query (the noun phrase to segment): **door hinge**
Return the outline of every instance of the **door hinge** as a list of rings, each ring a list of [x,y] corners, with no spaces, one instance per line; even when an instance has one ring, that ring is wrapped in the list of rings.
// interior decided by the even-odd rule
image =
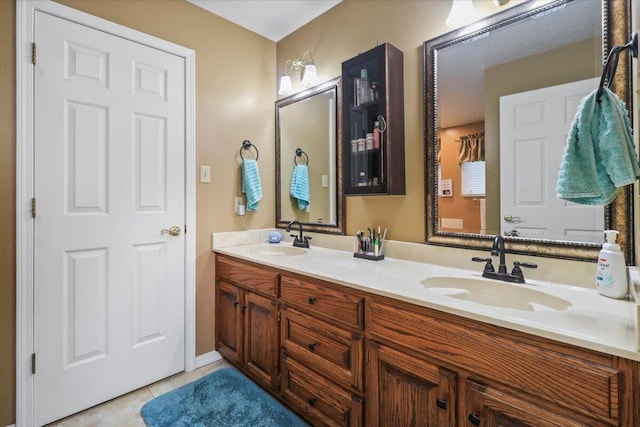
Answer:
[[[281,374],[278,374],[277,381],[277,387],[279,388],[281,385]]]
[[[36,355],[34,352],[31,357],[31,370],[32,374],[35,374],[36,372]]]
[[[365,352],[365,364],[368,363],[369,363],[369,352],[368,348]]]
[[[32,42],[32,64],[35,65],[36,63],[36,43],[34,42]]]
[[[281,322],[281,311],[279,310],[277,314],[277,322]]]
[[[185,223],[184,228],[184,234],[187,234],[187,226]]]
[[[36,198],[32,198],[31,201],[31,216],[32,218],[36,218]]]

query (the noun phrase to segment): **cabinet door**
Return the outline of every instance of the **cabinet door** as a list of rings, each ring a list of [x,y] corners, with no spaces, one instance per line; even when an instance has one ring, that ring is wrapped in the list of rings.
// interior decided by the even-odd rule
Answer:
[[[467,381],[466,406],[466,420],[463,425],[473,426],[494,427],[558,427],[611,425],[607,423],[599,423],[593,420],[586,420],[578,421],[556,413],[548,408],[544,408],[524,400],[520,392],[516,398],[516,392],[512,395],[472,381]],[[573,416],[579,416],[575,412]]]
[[[369,363],[367,369],[367,426],[399,426],[452,427],[456,425],[456,374],[450,371],[375,342],[369,342]]]
[[[222,356],[238,364],[242,364],[243,346],[243,291],[237,287],[219,279],[216,288],[216,322],[215,326],[216,348]]]
[[[278,329],[278,302],[250,292],[246,292],[245,297],[246,310],[245,311],[244,366],[248,373],[265,387],[277,390],[278,386],[278,350],[279,346]]]

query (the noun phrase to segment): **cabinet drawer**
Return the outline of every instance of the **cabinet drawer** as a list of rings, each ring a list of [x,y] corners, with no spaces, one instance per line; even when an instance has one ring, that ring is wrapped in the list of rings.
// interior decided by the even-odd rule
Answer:
[[[258,267],[247,263],[239,262],[223,256],[218,255],[216,258],[216,276],[220,277],[245,288],[259,292],[268,296],[279,297],[278,291],[279,273],[268,269]]]
[[[363,399],[345,390],[328,380],[314,373],[290,357],[283,356],[281,394],[283,399],[293,407],[298,413],[302,414],[315,426],[343,426],[358,427],[362,425]]]
[[[299,306],[307,310],[324,316],[329,320],[342,322],[350,326],[362,329],[363,325],[363,298],[317,283],[301,280],[288,276],[282,276],[282,298],[284,302]]]
[[[459,323],[439,319],[425,312],[418,312],[394,305],[386,304],[371,300],[367,308],[367,325],[373,335],[401,344],[451,365],[474,372],[479,376],[540,398],[600,419],[617,424],[620,416],[619,399],[622,393],[621,374],[619,370],[568,354],[564,354],[542,346],[508,338],[490,328],[483,328],[479,323],[476,328],[469,327],[469,322]]]
[[[283,310],[282,327],[283,346],[290,355],[346,388],[358,391],[363,391],[363,336],[332,325],[285,306]]]

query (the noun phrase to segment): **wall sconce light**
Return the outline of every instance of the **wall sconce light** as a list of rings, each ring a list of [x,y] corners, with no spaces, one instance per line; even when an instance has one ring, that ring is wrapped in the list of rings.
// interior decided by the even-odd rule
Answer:
[[[475,10],[473,5],[472,0],[453,0],[452,6],[449,15],[446,20],[446,25],[450,27],[458,27],[463,26],[469,24],[477,19],[478,17]]]
[[[298,56],[294,59],[289,59],[285,62],[283,74],[280,80],[280,87],[278,93],[280,95],[289,95],[294,92],[290,76],[289,76],[288,72],[301,72],[300,77],[301,81],[300,83],[304,88],[315,85],[318,81],[317,70],[310,53],[307,51],[300,57]]]
[[[293,93],[294,92],[291,80],[289,75],[284,74],[283,76],[282,74],[280,81],[280,85],[278,93],[280,95],[289,95]]]

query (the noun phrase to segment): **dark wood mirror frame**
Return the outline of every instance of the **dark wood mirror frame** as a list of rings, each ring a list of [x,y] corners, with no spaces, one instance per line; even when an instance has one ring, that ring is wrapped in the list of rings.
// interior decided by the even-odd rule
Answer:
[[[342,157],[343,146],[342,135],[342,91],[341,78],[337,77],[328,81],[298,93],[276,101],[275,106],[276,137],[275,150],[276,180],[276,228],[286,228],[291,220],[282,219],[281,192],[281,140],[280,117],[279,110],[283,107],[333,89],[336,96],[335,138],[336,144],[335,168],[336,174],[336,196],[335,205],[336,209],[335,216],[336,224],[327,224],[308,222],[303,222],[304,230],[330,234],[345,234],[346,227],[345,214],[345,197],[343,192]]]
[[[460,42],[559,6],[573,0],[556,0],[542,6],[536,7],[533,1],[520,4],[475,23],[468,27],[461,28],[425,42],[423,46],[424,60],[425,180],[426,244],[490,250],[494,235],[487,235],[438,231],[437,133],[437,87],[435,51],[451,44]],[[505,237],[508,252],[577,260],[596,261],[600,244],[564,241],[509,237]],[[627,186],[620,189],[618,196],[611,204],[605,207],[605,229],[615,229],[620,232],[618,240],[623,251],[628,264],[634,265],[633,186]],[[602,0],[602,9],[603,63],[611,47],[618,45],[624,45],[631,39],[631,3],[627,0]],[[614,83],[611,88],[626,104],[628,111],[632,111],[632,75],[629,55],[621,55]]]

